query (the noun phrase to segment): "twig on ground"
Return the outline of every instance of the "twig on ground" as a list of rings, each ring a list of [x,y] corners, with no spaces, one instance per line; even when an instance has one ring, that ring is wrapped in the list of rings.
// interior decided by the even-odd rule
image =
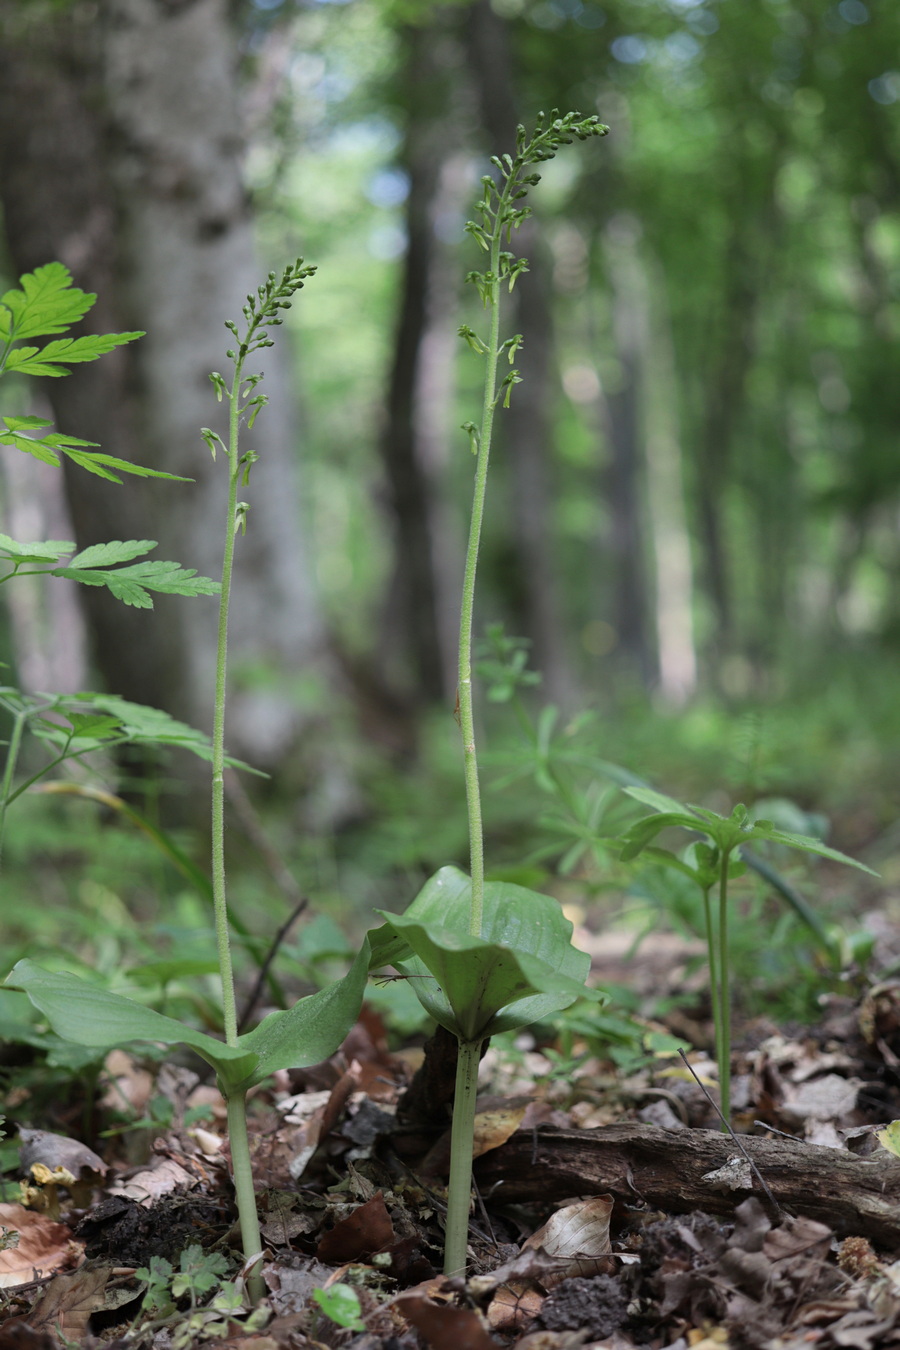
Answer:
[[[713,1098],[689,1062],[683,1049],[679,1047],[679,1054],[688,1070],[710,1104],[716,1112],[724,1126],[759,1181],[760,1185],[779,1217],[785,1217],[786,1212],[773,1195],[761,1172]]]

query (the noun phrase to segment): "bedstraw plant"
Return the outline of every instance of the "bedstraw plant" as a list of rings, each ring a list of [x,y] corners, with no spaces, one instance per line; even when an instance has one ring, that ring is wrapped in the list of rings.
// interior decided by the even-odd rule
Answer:
[[[487,314],[487,330],[482,336],[464,324],[459,333],[484,362],[483,399],[480,424],[464,424],[475,461],[475,480],[463,582],[458,653],[458,720],[461,728],[470,851],[470,875],[446,866],[430,879],[403,915],[383,914],[385,926],[372,935],[373,965],[392,964],[410,979],[425,1009],[458,1039],[458,1061],[453,1112],[444,1269],[447,1274],[464,1273],[466,1265],[478,1067],[484,1042],[494,1033],[526,1025],[570,1005],[584,990],[590,959],[571,944],[573,929],[552,897],[508,883],[486,881],[472,676],[472,640],[477,568],[495,412],[508,405],[513,388],[521,378],[513,363],[522,343],[521,334],[501,338],[501,302],[528,266],[505,246],[531,211],[522,201],[540,178],[532,167],[552,158],[562,145],[607,133],[597,117],[572,113],[540,120],[530,140],[523,127],[518,128],[515,154],[492,158],[495,176],[483,176],[476,218],[465,226],[487,257],[485,270],[468,273]],[[503,358],[510,366],[501,376]]]
[[[728,933],[729,910],[729,883],[746,871],[745,850],[760,843],[770,843],[830,859],[875,875],[868,867],[812,837],[782,830],[766,819],[753,819],[746,806],[738,804],[728,817],[703,807],[684,804],[650,788],[629,786],[624,791],[654,812],[636,822],[622,838],[621,859],[626,862],[643,853],[688,877],[702,893],[717,1067],[719,1074],[721,1114],[726,1122],[730,1120],[731,1100],[731,994]],[[653,843],[659,834],[673,826],[705,836],[680,856]]]

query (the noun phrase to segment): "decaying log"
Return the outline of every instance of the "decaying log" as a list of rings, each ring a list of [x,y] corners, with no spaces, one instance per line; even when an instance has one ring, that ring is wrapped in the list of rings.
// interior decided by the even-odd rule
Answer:
[[[704,1211],[727,1215],[752,1192],[769,1207],[761,1186],[731,1137],[719,1132],[690,1129],[671,1131],[639,1123],[619,1123],[590,1130],[561,1129],[548,1126],[516,1132],[504,1145],[482,1156],[476,1164],[475,1176],[484,1198],[496,1202],[549,1201],[608,1192],[620,1200],[672,1212]],[[869,1158],[792,1139],[741,1136],[741,1141],[777,1201],[785,1210],[822,1221],[841,1235],[858,1234],[885,1248],[900,1248],[900,1159],[881,1149]]]

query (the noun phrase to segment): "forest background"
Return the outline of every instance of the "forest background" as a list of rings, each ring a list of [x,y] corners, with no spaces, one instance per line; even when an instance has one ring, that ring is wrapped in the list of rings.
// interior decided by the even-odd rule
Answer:
[[[457,609],[473,459],[461,426],[477,402],[478,364],[455,334],[477,300],[462,279],[477,262],[463,226],[489,154],[514,146],[516,124],[552,107],[600,113],[610,137],[549,164],[519,245],[532,271],[515,293],[522,380],[501,420],[481,567],[478,621],[523,637],[542,683],[523,691],[560,756],[596,780],[591,754],[727,812],[734,800],[778,799],[800,829],[823,810],[835,816],[834,842],[890,874],[896,834],[900,413],[900,10],[877,2],[809,0],[478,0],[437,6],[406,0],[299,4],[276,0],[0,0],[0,177],[4,283],[56,257],[98,298],[93,331],[146,329],[147,337],[40,391],[13,389],[12,411],[49,411],[61,427],[119,456],[197,480],[189,489],[145,482],[114,489],[76,471],[64,480],[32,460],[3,460],[5,529],[16,538],[158,538],[161,554],[215,576],[224,485],[198,434],[216,415],[207,374],[224,362],[225,323],[265,272],[300,254],[318,266],[265,370],[268,395],[246,539],[240,539],[229,748],[274,777],[253,790],[267,832],[320,912],[342,917],[404,902],[437,864],[465,860],[465,822],[454,706]],[[88,802],[38,798],[20,803],[3,883],[13,945],[81,940],[86,963],[113,968],[125,944],[194,942],[206,920],[178,874],[142,835],[114,829]],[[152,615],[58,580],[6,599],[4,649],[25,689],[106,688],[210,729],[216,606],[160,596]],[[546,886],[559,862],[581,891],[601,892],[603,794],[584,789],[581,828],[554,834],[501,677],[481,711],[505,787],[487,798],[494,857],[515,879]],[[186,772],[150,777],[129,763],[98,767],[199,859],[204,826],[192,811],[197,779]],[[274,863],[270,897],[249,874],[243,895],[252,930],[269,931],[285,902]],[[233,808],[251,837],[259,824],[239,792]],[[22,918],[22,884],[41,907]]]

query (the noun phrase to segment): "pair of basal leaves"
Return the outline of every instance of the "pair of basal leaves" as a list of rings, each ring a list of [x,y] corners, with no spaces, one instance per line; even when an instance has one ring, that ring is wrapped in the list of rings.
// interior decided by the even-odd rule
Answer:
[[[99,1050],[135,1041],[188,1044],[213,1066],[226,1096],[245,1091],[281,1068],[309,1066],[331,1055],[356,1021],[364,994],[368,972],[392,965],[408,978],[426,1011],[462,1041],[473,1041],[541,1020],[585,995],[599,1001],[603,996],[584,987],[591,959],[571,945],[573,927],[552,898],[510,883],[494,882],[485,886],[482,937],[468,935],[471,880],[455,867],[445,867],[431,878],[403,915],[384,914],[385,924],[367,936],[345,977],[297,1002],[292,1008],[272,1013],[233,1046],[68,972],[46,971],[26,958],[16,964],[5,987],[26,993],[62,1039]]]

